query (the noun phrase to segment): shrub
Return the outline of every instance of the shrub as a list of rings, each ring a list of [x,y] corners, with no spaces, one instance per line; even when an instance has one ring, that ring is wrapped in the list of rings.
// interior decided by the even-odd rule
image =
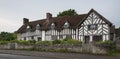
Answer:
[[[107,41],[99,41],[95,43],[98,44],[103,44],[108,45],[112,45],[113,43],[113,42],[109,40]]]
[[[6,44],[10,41],[0,41],[0,44],[4,45],[2,44]]]
[[[81,44],[82,42],[78,40],[72,39],[66,39],[61,42],[63,44]]]
[[[35,44],[37,42],[34,40],[29,40],[27,41],[31,44]]]
[[[18,43],[21,41],[19,40],[12,40],[8,42],[16,43],[14,42]]]
[[[61,44],[61,40],[55,40],[51,42],[53,43],[51,44]]]
[[[38,44],[44,44],[48,45],[52,44],[52,41],[39,41],[35,43]]]
[[[31,40],[26,41],[24,40],[12,40],[9,42],[14,43],[25,44],[34,44],[35,41]]]

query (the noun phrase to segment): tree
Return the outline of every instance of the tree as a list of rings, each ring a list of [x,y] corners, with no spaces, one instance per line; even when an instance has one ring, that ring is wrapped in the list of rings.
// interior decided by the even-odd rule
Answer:
[[[15,40],[17,37],[18,36],[14,33],[2,32],[0,34],[0,40],[7,40],[5,41]]]
[[[76,11],[73,9],[69,9],[62,12],[59,12],[59,14],[57,14],[57,17],[64,16],[69,16],[78,15]]]

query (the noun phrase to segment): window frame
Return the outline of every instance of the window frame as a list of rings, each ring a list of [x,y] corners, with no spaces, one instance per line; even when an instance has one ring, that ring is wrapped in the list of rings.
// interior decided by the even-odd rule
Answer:
[[[96,24],[91,24],[89,25],[88,26],[88,30],[97,30],[98,29],[98,25]],[[91,27],[92,27],[92,28],[91,29]],[[93,29],[93,27],[94,27],[94,28]]]

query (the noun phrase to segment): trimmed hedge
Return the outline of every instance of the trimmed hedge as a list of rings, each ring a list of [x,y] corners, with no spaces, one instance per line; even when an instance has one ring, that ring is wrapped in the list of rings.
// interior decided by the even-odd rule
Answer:
[[[41,41],[29,40],[28,41],[22,40],[17,40],[5,41],[0,41],[0,44],[6,44],[11,42],[12,43],[27,44],[43,44],[47,45],[52,44],[81,44],[82,42],[78,40],[72,39],[62,39],[64,40],[59,40],[47,41]]]

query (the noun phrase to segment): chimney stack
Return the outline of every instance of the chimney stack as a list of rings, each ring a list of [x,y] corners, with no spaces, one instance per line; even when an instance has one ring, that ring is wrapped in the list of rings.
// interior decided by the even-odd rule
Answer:
[[[50,13],[46,13],[46,19],[49,20],[52,18],[52,14]]]
[[[25,24],[29,23],[29,19],[25,18],[23,18],[23,24]]]

